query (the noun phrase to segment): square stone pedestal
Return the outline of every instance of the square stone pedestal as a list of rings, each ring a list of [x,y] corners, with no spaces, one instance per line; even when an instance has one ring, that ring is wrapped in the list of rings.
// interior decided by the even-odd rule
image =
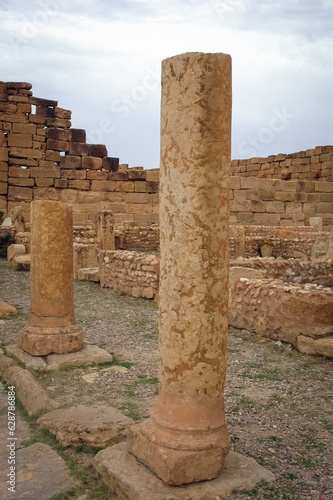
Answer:
[[[258,482],[263,481],[271,482],[276,478],[273,474],[261,466],[253,459],[232,451],[228,454],[222,474],[217,479],[181,486],[171,486],[167,485],[147,468],[143,465],[131,454],[127,452],[127,443],[121,443],[98,452],[94,460],[94,467],[101,475],[104,482],[112,492],[117,494],[120,498],[128,500],[208,500],[220,496],[226,497],[234,491],[244,491],[252,489]]]

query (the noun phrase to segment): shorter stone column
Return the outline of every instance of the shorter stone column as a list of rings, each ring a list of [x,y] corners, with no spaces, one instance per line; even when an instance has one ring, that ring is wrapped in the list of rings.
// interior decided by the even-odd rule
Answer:
[[[30,314],[26,327],[19,333],[17,343],[19,347],[32,355],[47,355],[53,353],[63,353],[79,351],[83,344],[83,334],[75,319],[74,312],[73,246],[73,234],[72,209],[70,205],[55,201],[38,200],[31,203],[31,295]]]
[[[114,219],[112,211],[104,211],[97,214],[97,242],[102,250],[115,250],[114,222]]]

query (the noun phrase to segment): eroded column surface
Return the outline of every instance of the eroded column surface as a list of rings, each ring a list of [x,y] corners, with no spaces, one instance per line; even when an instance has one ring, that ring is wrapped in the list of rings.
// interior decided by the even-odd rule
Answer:
[[[230,445],[225,421],[223,392],[226,372],[228,312],[229,208],[229,192],[231,133],[231,57],[224,54],[187,53],[164,60],[162,66],[160,209],[161,253],[159,319],[160,323],[159,360],[160,389],[157,403],[149,420],[132,428],[128,438],[128,450],[167,483],[182,484],[210,479],[220,475]]]
[[[37,200],[31,203],[31,302],[28,323],[18,336],[18,346],[32,355],[46,355],[52,353],[62,353],[78,351],[83,346],[83,338],[82,331],[76,323],[74,312],[73,248],[73,234],[72,209],[69,205],[54,201]]]

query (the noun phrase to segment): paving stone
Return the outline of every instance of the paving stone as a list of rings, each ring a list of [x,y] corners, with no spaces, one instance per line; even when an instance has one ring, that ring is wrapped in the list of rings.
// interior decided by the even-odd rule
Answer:
[[[74,480],[69,475],[64,462],[60,456],[47,445],[36,443],[26,448],[16,450],[15,479],[16,486],[15,493],[8,491],[7,475],[2,474],[0,478],[0,497],[2,500],[15,499],[48,500],[57,494],[64,493],[75,486]],[[9,473],[8,464],[8,459],[5,454],[0,457],[0,469]]]
[[[6,353],[16,357],[20,361],[24,364],[26,368],[30,368],[39,371],[46,371],[46,363],[41,357],[37,356],[33,356],[23,350],[15,344],[10,345],[6,346]]]
[[[84,445],[89,448],[99,447],[104,448],[120,442],[126,437],[128,427],[134,424],[134,421],[113,408],[105,405],[100,405],[91,407],[81,406],[56,410],[45,414],[37,420],[42,428],[46,428],[56,435],[58,441],[64,446],[75,446]]]
[[[275,478],[274,474],[262,467],[253,459],[232,451],[227,455],[224,470],[220,476],[216,479],[179,487],[175,486],[168,486],[147,468],[138,462],[134,456],[127,452],[127,443],[120,443],[99,452],[94,458],[94,467],[101,475],[103,480],[111,491],[128,500],[211,500],[221,496],[226,497],[234,491],[245,491],[253,489],[256,484],[263,480],[271,483]]]
[[[46,357],[47,369],[48,371],[57,369],[68,366],[78,367],[85,366],[89,366],[93,364],[98,364],[108,362],[112,362],[112,355],[107,351],[102,349],[95,345],[84,345],[84,347],[79,351],[73,353],[59,354],[51,354]]]

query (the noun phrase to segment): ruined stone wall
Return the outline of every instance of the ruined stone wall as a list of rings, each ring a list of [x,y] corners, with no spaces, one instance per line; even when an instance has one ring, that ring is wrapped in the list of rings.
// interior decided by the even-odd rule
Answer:
[[[231,224],[247,224],[277,226],[309,225],[309,217],[322,217],[325,229],[332,228],[333,212],[333,182],[309,181],[296,180],[292,181],[287,181],[276,179],[266,179],[255,177],[245,177],[233,176],[231,180],[231,197],[230,206]]]
[[[22,206],[28,221],[30,216],[30,204],[32,200],[45,199],[58,200],[73,204],[74,224],[87,224],[94,219],[96,212],[103,210],[113,210],[115,222],[132,221],[147,225],[158,221],[158,172],[135,169],[126,170],[126,165],[122,166],[124,171],[118,171],[119,159],[108,156],[106,146],[86,144],[86,134],[84,130],[71,128],[71,111],[57,107],[59,102],[33,97],[30,84],[22,82],[0,82],[0,210],[8,212],[18,205]]]
[[[138,298],[146,298],[150,299],[154,298],[158,290],[159,278],[159,259],[156,255],[143,254],[139,254],[135,252],[123,251],[102,251],[100,254],[100,285],[103,287],[108,287],[120,292],[131,295]]]
[[[232,259],[229,266],[241,266],[247,268],[260,270],[263,274],[263,278],[268,278],[281,279],[288,283],[314,283],[322,286],[329,287],[333,287],[333,261],[330,259],[318,259],[314,261],[298,259],[269,258],[254,257],[243,259]]]
[[[160,244],[160,233],[159,226],[155,225],[147,227],[148,226],[137,226],[133,223],[124,223],[126,224],[117,226],[115,233],[115,241],[116,249],[126,250],[143,249],[155,250],[159,248]]]
[[[264,158],[255,158],[239,160],[233,160],[231,163],[231,174],[236,176],[270,178],[286,180],[293,179],[333,181],[333,146],[319,146],[315,148],[290,154],[282,154],[274,155]]]

